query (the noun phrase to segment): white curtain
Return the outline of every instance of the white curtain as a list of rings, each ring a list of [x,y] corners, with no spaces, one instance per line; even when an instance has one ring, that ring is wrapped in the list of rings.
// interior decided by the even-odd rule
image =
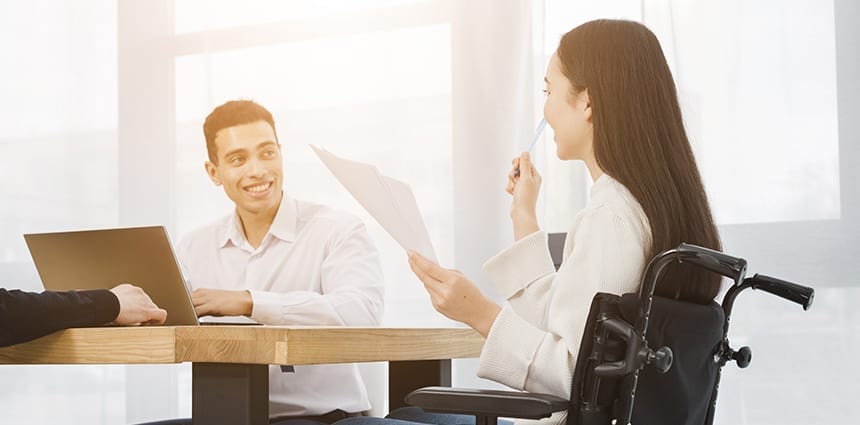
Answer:
[[[88,2],[88,7],[64,1],[0,2],[0,136],[0,216],[0,285],[7,288],[42,289],[22,236],[25,232],[117,226],[118,185],[117,154],[117,53],[116,2],[106,0]],[[119,423],[125,418],[125,368],[121,366],[26,366],[0,366],[0,423],[49,423],[68,420],[72,423]]]
[[[855,417],[850,408],[860,370],[856,363],[857,314],[853,312],[860,299],[854,267],[860,241],[860,218],[854,209],[860,193],[845,169],[856,169],[860,163],[857,146],[858,132],[850,130],[851,112],[839,110],[857,99],[849,69],[858,61],[854,23],[840,25],[840,13],[853,23],[858,17],[856,3],[807,0],[698,2],[675,0],[644,0],[642,20],[658,34],[677,80],[685,118],[727,252],[749,259],[749,274],[762,273],[800,282],[817,288],[813,309],[804,313],[798,306],[764,293],[742,293],[736,303],[729,337],[735,348],[749,344],[755,361],[743,371],[731,364],[725,368],[717,405],[716,424],[815,424],[849,422]]]

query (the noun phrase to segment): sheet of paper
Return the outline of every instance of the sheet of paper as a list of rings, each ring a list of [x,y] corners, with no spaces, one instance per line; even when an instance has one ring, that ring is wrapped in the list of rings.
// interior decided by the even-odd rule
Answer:
[[[337,179],[350,193],[404,249],[413,250],[434,262],[438,262],[425,224],[412,191],[408,184],[381,174],[375,166],[338,157],[324,149],[311,144],[310,146]]]

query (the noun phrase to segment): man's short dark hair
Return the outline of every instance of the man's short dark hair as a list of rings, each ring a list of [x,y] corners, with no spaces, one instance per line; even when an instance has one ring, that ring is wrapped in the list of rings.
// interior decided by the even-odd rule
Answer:
[[[212,163],[217,164],[217,147],[215,144],[215,138],[218,132],[226,128],[252,123],[259,121],[264,121],[271,125],[274,133],[275,129],[275,124],[271,113],[264,107],[251,100],[236,100],[229,101],[215,108],[207,117],[203,125],[203,130],[206,142],[209,159]]]

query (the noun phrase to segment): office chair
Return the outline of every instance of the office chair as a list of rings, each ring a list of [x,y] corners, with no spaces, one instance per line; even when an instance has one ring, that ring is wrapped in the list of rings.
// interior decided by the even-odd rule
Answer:
[[[650,261],[643,276],[638,294],[633,293],[618,295],[599,293],[593,298],[571,384],[571,399],[567,400],[551,395],[509,391],[458,389],[442,387],[427,387],[411,392],[405,402],[433,412],[475,415],[477,425],[491,425],[500,417],[535,419],[550,417],[552,413],[567,410],[567,425],[646,424],[712,424],[721,370],[728,361],[735,361],[740,369],[750,365],[752,351],[746,346],[736,351],[730,347],[727,335],[732,306],[738,293],[748,288],[762,290],[799,304],[806,310],[812,305],[814,289],[759,274],[746,278],[747,260],[702,247],[682,243],[677,248],[665,251]],[[729,278],[734,282],[724,297],[721,306],[715,302],[704,305],[653,296],[656,284],[666,266],[673,262],[692,264]]]

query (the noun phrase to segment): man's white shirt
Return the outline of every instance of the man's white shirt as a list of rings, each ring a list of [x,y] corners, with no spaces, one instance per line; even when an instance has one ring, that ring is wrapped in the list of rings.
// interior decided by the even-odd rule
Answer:
[[[179,245],[177,251],[187,283],[191,289],[205,288],[249,291],[253,300],[252,319],[267,325],[377,326],[382,318],[384,285],[378,251],[371,241],[364,225],[358,218],[322,205],[298,201],[284,195],[269,231],[258,248],[253,248],[246,240],[239,217],[235,212],[186,236]],[[348,412],[360,412],[370,408],[366,390],[354,364],[295,366],[295,372],[282,372],[279,366],[270,366],[270,415],[319,415],[338,408]]]

